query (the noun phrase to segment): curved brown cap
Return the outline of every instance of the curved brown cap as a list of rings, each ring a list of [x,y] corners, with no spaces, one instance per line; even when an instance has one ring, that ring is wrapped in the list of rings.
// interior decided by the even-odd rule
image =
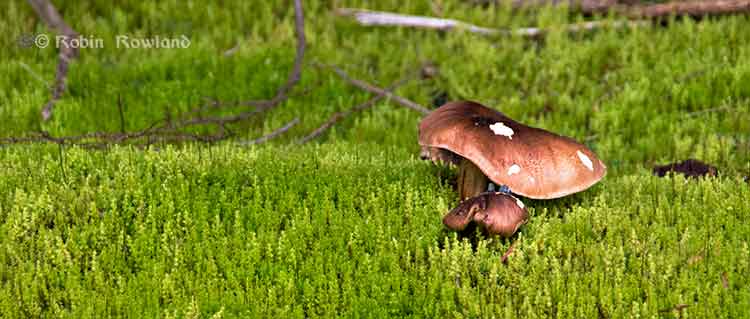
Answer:
[[[558,198],[587,189],[601,179],[606,174],[606,166],[590,149],[570,138],[521,124],[494,110],[477,103],[468,101],[449,102],[433,111],[420,122],[419,129],[419,142],[423,149],[430,150],[432,154],[439,154],[434,149],[447,150],[471,161],[479,167],[489,179],[498,184],[508,186],[512,192],[529,198],[542,199]],[[442,154],[431,158],[448,158]]]
[[[443,220],[444,224],[451,229],[459,231],[464,230],[470,221],[474,221],[482,226],[489,234],[510,237],[516,232],[518,228],[528,220],[528,213],[523,204],[520,200],[508,194],[496,192],[486,192],[464,201],[445,216]]]

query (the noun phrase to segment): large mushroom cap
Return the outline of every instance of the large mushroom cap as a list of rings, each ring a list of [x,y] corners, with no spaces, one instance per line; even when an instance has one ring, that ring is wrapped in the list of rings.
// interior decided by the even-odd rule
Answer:
[[[433,159],[452,158],[442,152],[451,152],[471,161],[490,179],[497,184],[508,186],[512,192],[529,198],[542,199],[558,198],[587,189],[601,179],[606,174],[606,166],[590,149],[570,138],[521,124],[494,110],[477,103],[468,101],[449,102],[432,112],[422,120],[419,126],[419,142],[425,152]]]
[[[528,220],[528,213],[523,204],[520,200],[508,194],[497,192],[485,192],[462,202],[455,208],[445,215],[443,219],[444,224],[451,229],[459,231],[464,230],[472,220],[480,225],[490,234],[506,237],[512,236],[517,230],[522,225]]]

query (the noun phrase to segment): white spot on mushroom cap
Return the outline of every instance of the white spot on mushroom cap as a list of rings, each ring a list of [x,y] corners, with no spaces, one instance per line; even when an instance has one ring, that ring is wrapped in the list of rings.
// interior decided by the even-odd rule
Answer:
[[[518,165],[517,164],[513,164],[508,170],[507,174],[509,175],[509,176],[520,172],[521,171],[521,167]]]
[[[505,136],[511,139],[514,133],[513,129],[509,127],[504,125],[505,124],[501,122],[497,122],[497,123],[490,125],[489,127],[493,132],[496,135],[500,135]]]
[[[591,161],[589,157],[579,150],[577,150],[577,155],[581,161],[588,169],[592,171],[594,170],[592,161]]]
[[[525,205],[517,198],[515,198],[515,199],[517,206],[521,208],[522,209],[526,208],[525,207]]]

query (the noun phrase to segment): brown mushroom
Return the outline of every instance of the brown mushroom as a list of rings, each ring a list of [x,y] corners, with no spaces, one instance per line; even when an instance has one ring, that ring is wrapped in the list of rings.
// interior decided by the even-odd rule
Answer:
[[[510,237],[516,232],[518,228],[528,220],[528,213],[523,204],[520,200],[509,194],[498,192],[485,192],[477,196],[471,198],[464,201],[446,215],[443,219],[444,224],[451,229],[459,231],[464,230],[469,222],[473,221],[481,225],[490,235],[499,235],[503,237]]]
[[[459,167],[459,192],[462,200],[472,197],[485,190],[489,181],[508,187],[512,193],[535,199],[546,199],[557,198],[585,190],[600,180],[606,174],[606,166],[590,149],[570,138],[558,135],[542,129],[530,127],[517,122],[497,111],[475,102],[461,101],[448,103],[433,111],[420,122],[419,129],[419,143],[422,147],[423,158],[439,161],[457,163]]]

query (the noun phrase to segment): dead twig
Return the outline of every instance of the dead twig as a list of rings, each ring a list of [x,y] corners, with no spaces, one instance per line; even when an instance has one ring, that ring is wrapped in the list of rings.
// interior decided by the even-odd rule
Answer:
[[[377,94],[377,95],[362,103],[348,110],[334,113],[326,122],[298,141],[299,144],[304,144],[321,135],[327,130],[341,120],[357,112],[359,112],[369,108],[379,101],[385,98],[385,94]],[[397,88],[407,83],[410,78],[405,78],[400,80],[386,88],[384,93],[392,92]]]
[[[578,11],[589,14],[596,13],[605,13],[612,7],[623,4],[623,1],[617,0],[508,0],[489,0],[498,3],[509,2],[514,9],[525,9],[543,6],[556,6],[567,5],[571,10]]]
[[[79,48],[71,43],[71,39],[78,37],[80,35],[65,22],[53,4],[46,0],[27,0],[41,20],[42,20],[61,37],[58,58],[58,63],[56,68],[55,83],[52,88],[52,95],[50,99],[44,106],[41,113],[42,119],[45,121],[51,118],[55,103],[61,98],[66,87],[67,76],[70,61],[79,55]],[[56,40],[51,43],[59,43]]]
[[[398,104],[421,113],[422,114],[428,114],[430,110],[419,104],[407,99],[392,93],[385,89],[373,85],[358,79],[353,78],[340,68],[329,64],[327,67],[331,69],[343,79],[355,86],[361,89],[374,94],[385,96]]]
[[[52,143],[60,145],[76,145],[84,147],[102,148],[112,144],[129,143],[146,146],[159,142],[179,142],[194,141],[210,143],[226,139],[234,135],[229,129],[228,125],[246,120],[258,114],[272,109],[287,99],[292,88],[300,82],[301,73],[306,45],[306,40],[304,32],[304,14],[301,0],[294,0],[295,14],[296,50],[294,65],[285,83],[279,88],[271,99],[240,102],[233,105],[255,106],[254,110],[222,116],[202,117],[202,112],[211,109],[218,108],[225,105],[218,101],[213,101],[173,117],[168,111],[162,120],[157,121],[147,128],[133,132],[124,132],[125,122],[121,97],[118,96],[118,110],[120,114],[120,132],[116,133],[102,132],[96,132],[73,136],[55,137],[44,131],[21,137],[10,137],[0,138],[0,144]],[[66,35],[78,35],[60,19],[59,15],[47,0],[28,0],[42,18],[50,25],[60,29]],[[208,134],[193,133],[182,131],[193,126],[216,126],[216,132]],[[65,64],[58,67],[58,76],[62,81],[63,89],[68,59],[66,54]],[[49,112],[43,114],[51,115],[51,106],[62,91],[57,89],[50,104]],[[258,141],[264,141],[284,132],[283,131],[273,136],[260,137]],[[65,49],[72,46],[62,45]]]
[[[60,168],[63,179],[63,180],[67,185],[68,181],[67,174],[66,175],[64,160],[65,162],[65,156],[63,148],[64,147],[61,143],[58,146],[58,156],[59,154],[58,160],[59,168]]]
[[[295,118],[283,126],[266,135],[260,137],[256,139],[248,141],[241,141],[237,143],[244,146],[261,144],[267,142],[267,141],[277,137],[282,134],[283,134],[289,130],[300,122],[299,118]]]
[[[497,29],[482,27],[456,20],[422,16],[408,15],[386,12],[371,11],[362,9],[344,8],[336,10],[337,15],[345,17],[352,17],[360,24],[366,26],[396,26],[429,29],[444,31],[449,31],[462,30],[477,34],[488,36],[517,36],[529,38],[537,38],[543,36],[551,30],[533,27],[513,29]],[[606,27],[618,28],[642,26],[651,23],[647,21],[593,21],[583,23],[566,25],[561,28],[570,33],[578,33],[586,31],[591,31]]]
[[[512,8],[521,9],[550,5],[559,6],[565,5],[573,11],[579,11],[586,14],[605,13],[612,11],[634,18],[643,19],[655,19],[667,17],[671,15],[681,16],[700,17],[750,12],[750,0],[727,0],[675,1],[664,3],[649,4],[645,5],[638,4],[642,1],[628,0],[490,0],[496,3],[510,2]]]
[[[300,82],[306,47],[306,37],[304,31],[304,13],[301,0],[294,0],[295,16],[296,53],[293,67],[289,74],[286,82],[280,87],[272,98],[267,100],[251,100],[235,102],[224,102],[216,100],[210,100],[202,105],[184,113],[182,119],[178,125],[191,126],[212,123],[222,127],[227,123],[240,121],[256,115],[274,108],[289,98],[289,93],[294,86]],[[207,118],[203,118],[199,115],[204,111],[226,107],[235,107],[237,106],[252,106],[256,108],[251,111],[247,111],[233,116],[224,118],[220,117]]]
[[[721,283],[724,289],[729,289],[729,283],[728,276],[727,272],[723,272],[721,275]]]
[[[304,57],[306,49],[306,39],[304,31],[304,14],[301,0],[294,0],[295,16],[296,53],[294,63],[292,70],[288,76],[287,80],[277,91],[274,97],[269,100],[253,100],[241,102],[240,105],[245,106],[255,106],[261,111],[268,111],[287,99],[289,91],[300,81]]]
[[[719,112],[730,110],[734,110],[734,107],[726,105],[725,106],[715,107],[687,113],[680,115],[683,117],[694,117],[706,114],[706,113]]]
[[[125,133],[126,133],[125,125],[125,121],[124,114],[122,98],[121,94],[118,93],[117,105],[120,121],[120,132],[124,134]]]
[[[421,16],[408,15],[386,12],[371,11],[362,9],[344,8],[340,8],[335,11],[336,15],[347,17],[353,17],[361,24],[367,26],[399,26],[432,29],[444,31],[448,31],[460,29],[473,33],[484,35],[505,35],[508,31],[497,29],[487,28],[474,25],[456,20]]]
[[[641,6],[621,7],[616,9],[633,18],[647,18],[651,19],[667,17],[672,15],[696,17],[711,16],[750,12],[750,0],[714,0],[710,1],[679,1]]]
[[[506,264],[509,257],[512,253],[513,252],[518,241],[517,239],[513,241],[513,242],[508,248],[501,258],[501,263]]]

